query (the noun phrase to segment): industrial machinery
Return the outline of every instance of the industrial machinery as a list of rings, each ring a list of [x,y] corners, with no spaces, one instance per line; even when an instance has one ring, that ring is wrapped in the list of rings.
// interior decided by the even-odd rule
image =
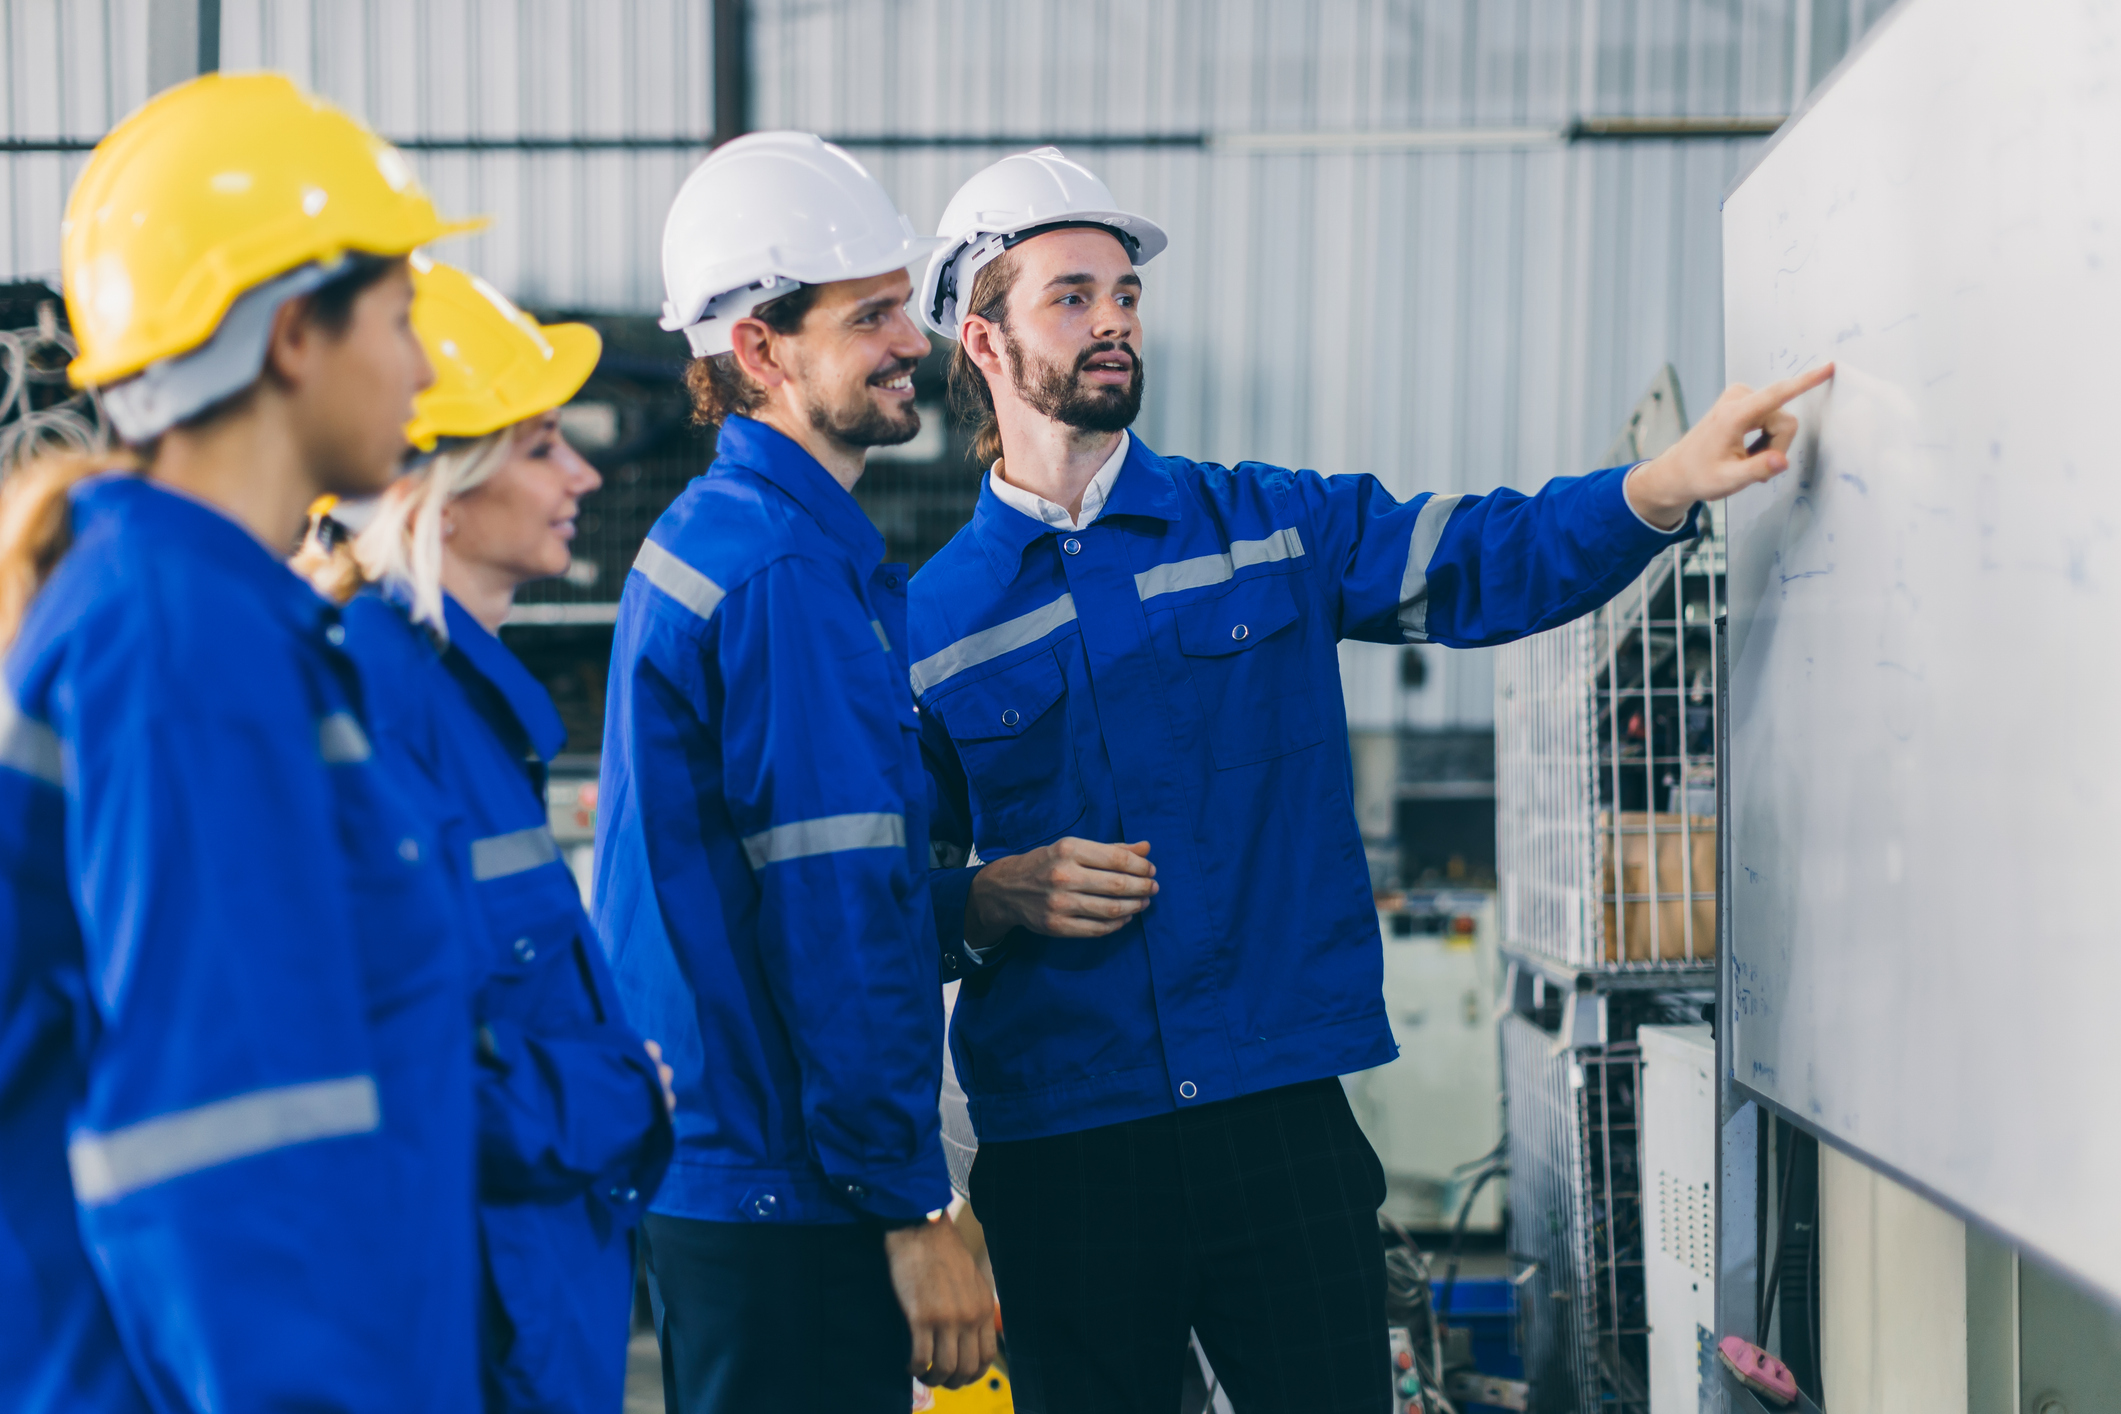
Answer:
[[[1502,1209],[1500,1184],[1489,1182],[1474,1194],[1479,1172],[1501,1137],[1500,1079],[1493,1027],[1499,968],[1493,924],[1494,894],[1475,890],[1416,890],[1379,900],[1384,953],[1384,999],[1399,1054],[1391,1063],[1343,1078],[1352,1109],[1379,1156],[1388,1180],[1385,1216],[1413,1230],[1453,1227],[1469,1197],[1474,1201],[1465,1225],[1470,1232],[1499,1232]]]
[[[1716,1099],[1714,1042],[1708,1025],[1642,1026],[1636,1035],[1641,1057],[1641,1114],[1644,1275],[1649,1354],[1649,1393],[1653,1412],[1696,1410],[1711,1394],[1715,1360],[1715,1172]]]
[[[1663,552],[1609,604],[1575,622],[1497,650],[1496,670],[1498,928],[1505,1014],[1500,1025],[1510,1173],[1509,1248],[1520,1269],[1526,1367],[1536,1409],[1584,1414],[1648,1410],[1651,1356],[1644,1263],[1655,1236],[1645,1224],[1640,1026],[1698,1023],[1714,994],[1717,935],[1715,763],[1717,670],[1713,629],[1725,595],[1720,509],[1707,507],[1697,537]],[[1622,465],[1657,455],[1687,428],[1677,377],[1668,366],[1653,381],[1601,464]]]

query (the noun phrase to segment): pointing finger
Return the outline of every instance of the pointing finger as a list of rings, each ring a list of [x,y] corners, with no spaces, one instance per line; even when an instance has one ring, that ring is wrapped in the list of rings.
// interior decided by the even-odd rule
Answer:
[[[1792,400],[1828,381],[1834,374],[1835,364],[1829,363],[1818,368],[1773,384],[1744,400],[1739,406],[1746,427],[1763,426],[1766,418]]]

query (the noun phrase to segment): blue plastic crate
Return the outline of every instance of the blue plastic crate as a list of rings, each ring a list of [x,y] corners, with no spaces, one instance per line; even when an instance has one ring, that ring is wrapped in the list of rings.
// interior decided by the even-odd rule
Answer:
[[[1440,1318],[1449,1326],[1469,1329],[1475,1368],[1482,1374],[1515,1379],[1523,1377],[1522,1355],[1518,1345],[1518,1288],[1505,1278],[1459,1279],[1452,1288],[1450,1312],[1437,1311]],[[1440,1303],[1443,1296],[1443,1281],[1432,1282],[1432,1301]]]

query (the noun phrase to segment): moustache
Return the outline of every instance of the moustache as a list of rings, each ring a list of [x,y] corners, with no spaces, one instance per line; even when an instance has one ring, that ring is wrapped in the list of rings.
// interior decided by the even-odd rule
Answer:
[[[891,365],[872,374],[867,381],[870,385],[879,385],[911,373],[917,369],[919,360],[910,358],[893,360]]]
[[[1113,353],[1125,354],[1134,370],[1139,370],[1141,362],[1139,356],[1129,345],[1122,341],[1106,341],[1094,345],[1084,351],[1077,359],[1075,371],[1078,375],[1086,370],[1091,362]]]

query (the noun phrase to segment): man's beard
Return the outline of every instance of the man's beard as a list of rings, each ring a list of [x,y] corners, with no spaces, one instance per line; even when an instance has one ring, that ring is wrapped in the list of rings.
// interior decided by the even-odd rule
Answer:
[[[839,407],[829,407],[813,400],[805,411],[814,430],[846,447],[896,446],[912,440],[921,430],[920,416],[911,402],[898,407],[880,406],[867,393],[868,388],[911,373],[918,361],[908,360],[873,375]]]
[[[1010,332],[1004,331],[1004,343],[1015,388],[1027,405],[1047,417],[1083,431],[1112,432],[1126,429],[1138,416],[1143,394],[1143,363],[1135,350],[1123,342],[1099,342],[1085,349],[1069,367],[1035,362]],[[1131,377],[1124,387],[1084,384],[1081,377],[1090,360],[1120,350],[1130,355]]]

